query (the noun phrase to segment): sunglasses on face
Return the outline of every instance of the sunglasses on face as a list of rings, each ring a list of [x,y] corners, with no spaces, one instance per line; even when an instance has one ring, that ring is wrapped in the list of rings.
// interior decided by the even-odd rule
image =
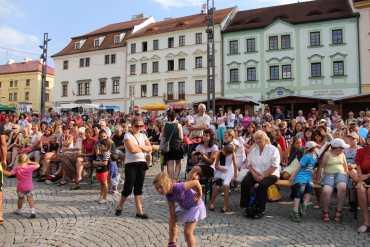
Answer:
[[[143,128],[145,126],[143,125],[134,125],[135,128]]]

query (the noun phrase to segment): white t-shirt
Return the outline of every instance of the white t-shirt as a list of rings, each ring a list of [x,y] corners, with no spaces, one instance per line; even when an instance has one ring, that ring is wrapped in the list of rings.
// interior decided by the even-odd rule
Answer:
[[[238,139],[233,139],[232,143],[235,147],[236,163],[237,167],[240,168],[241,168],[243,164],[246,159],[246,155],[244,145],[242,138],[243,137],[238,137]]]
[[[137,162],[146,162],[146,157],[145,159],[146,154],[144,152],[134,153],[130,153],[128,149],[126,148],[125,162],[123,163],[127,164]],[[140,133],[136,136],[133,136],[133,134],[129,132],[127,132],[124,136],[124,140],[131,140],[134,144],[142,146],[144,146],[146,141],[148,139],[146,135],[142,133]]]
[[[210,158],[211,154],[214,152],[218,152],[219,150],[218,146],[215,143],[213,146],[209,147],[204,146],[203,144],[199,144],[196,148],[195,152],[202,152],[200,153],[204,154]],[[208,165],[201,161],[200,164],[201,165]],[[214,164],[213,163],[211,167],[214,168]]]
[[[197,128],[198,127],[202,125],[206,125],[208,129],[209,127],[210,129],[211,118],[206,114],[202,115],[204,116],[195,115],[194,118],[195,121],[194,124]],[[194,137],[203,136],[203,130],[195,130],[191,132],[191,136]]]
[[[266,144],[261,154],[259,148],[256,144],[249,153],[247,157],[248,162],[257,172],[261,173],[265,171],[270,167],[272,166],[278,168],[271,174],[278,177],[280,177],[280,159],[281,161],[280,155],[278,149],[274,146],[270,144]]]
[[[33,145],[37,144],[41,139],[42,135],[42,133],[40,132],[35,132],[37,133],[32,133],[30,137],[30,144]]]
[[[230,113],[232,114],[228,114],[227,117],[227,127],[230,128],[234,128],[235,124],[236,117],[234,113]]]

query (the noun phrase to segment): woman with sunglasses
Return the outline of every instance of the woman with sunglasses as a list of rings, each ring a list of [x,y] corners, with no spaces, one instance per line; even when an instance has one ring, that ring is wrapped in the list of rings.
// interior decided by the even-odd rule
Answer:
[[[143,186],[145,177],[145,173],[148,167],[146,156],[153,151],[149,140],[146,135],[141,132],[144,127],[144,123],[141,117],[135,116],[132,121],[132,130],[126,133],[124,137],[124,143],[126,152],[125,159],[125,179],[124,186],[121,197],[116,209],[115,215],[119,217],[122,213],[123,206],[126,200],[130,194],[134,191],[135,202],[136,206],[136,217],[142,219],[146,219],[149,217],[145,214],[144,214],[141,195],[142,195]]]

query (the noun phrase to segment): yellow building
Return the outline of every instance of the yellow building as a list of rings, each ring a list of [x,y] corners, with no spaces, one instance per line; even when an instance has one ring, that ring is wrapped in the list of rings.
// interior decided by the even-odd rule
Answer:
[[[39,60],[33,60],[31,61],[26,61],[18,63],[9,62],[8,64],[0,65],[0,103],[10,105],[16,106],[19,111],[23,112],[27,111],[40,112],[41,90],[41,83],[42,65]],[[54,69],[48,66],[47,71],[45,98],[45,110],[53,106],[53,99],[54,73]]]

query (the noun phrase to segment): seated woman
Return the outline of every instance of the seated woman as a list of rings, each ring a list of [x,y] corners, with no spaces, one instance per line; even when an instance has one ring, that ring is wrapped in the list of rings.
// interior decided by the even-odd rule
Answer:
[[[358,232],[362,233],[369,232],[370,229],[368,212],[368,204],[370,201],[370,190],[364,185],[370,186],[370,134],[368,134],[366,140],[366,146],[358,150],[356,154],[355,161],[357,165],[357,175],[358,173],[357,180],[358,182],[356,187],[357,191],[357,196],[359,205],[362,211],[363,220],[363,224],[358,228]]]
[[[218,147],[215,143],[215,134],[211,129],[207,129],[203,132],[202,143],[198,144],[195,150],[192,154],[192,164],[195,164],[191,170],[188,175],[189,179],[210,178],[214,176],[214,168],[212,167],[219,151]]]
[[[10,136],[8,140],[8,145],[7,143],[8,149],[8,154],[12,155],[11,156],[10,159],[10,163],[9,167],[11,167],[15,164],[17,155],[18,155],[19,149],[21,147],[20,142],[20,138],[21,134],[19,129],[19,125],[14,124],[12,127],[12,130]]]
[[[330,222],[329,213],[329,208],[331,196],[335,187],[337,190],[337,206],[335,215],[334,219],[336,222],[340,222],[342,217],[342,210],[346,194],[348,178],[348,168],[346,158],[344,154],[343,150],[350,147],[346,144],[343,139],[336,138],[331,141],[331,149],[325,153],[323,158],[320,163],[317,175],[319,181],[323,170],[324,174],[322,182],[324,187],[321,194],[321,202],[323,209],[322,218],[324,222]]]
[[[268,187],[275,183],[280,175],[280,154],[278,149],[274,146],[270,144],[270,139],[264,131],[259,130],[254,135],[255,144],[251,149],[247,157],[246,166],[249,170],[249,171],[241,183],[241,191],[240,206],[246,209],[245,213],[247,217],[255,218],[257,219],[263,217],[265,211],[265,207],[267,199],[267,191]],[[252,189],[255,189],[255,202],[251,203],[251,195]]]
[[[41,148],[41,152],[43,155],[43,157],[40,162],[42,170],[41,172],[41,176],[39,177],[38,182],[42,182],[46,181],[48,174],[49,176],[50,161],[51,157],[55,155],[55,149],[52,153],[50,149],[50,145],[52,142],[52,138],[53,138],[52,134],[52,130],[51,128],[47,128],[41,137],[40,142]]]

